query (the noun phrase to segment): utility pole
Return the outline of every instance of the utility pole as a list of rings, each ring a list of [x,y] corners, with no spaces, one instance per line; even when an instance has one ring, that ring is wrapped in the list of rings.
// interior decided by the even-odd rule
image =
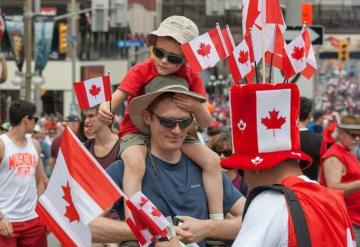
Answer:
[[[72,15],[70,16],[71,22],[71,34],[69,42],[71,44],[71,48],[72,70],[72,82],[76,82],[76,67],[77,49],[77,45],[76,26],[76,21],[77,15],[75,14],[76,12],[76,0],[71,0],[71,9]],[[70,108],[70,114],[77,112],[76,104],[75,99],[75,95],[73,91],[72,94],[72,100]]]
[[[29,101],[31,101],[31,77],[32,77],[31,73],[32,51],[32,19],[33,15],[32,10],[32,0],[26,0],[25,7],[24,20],[25,24],[25,28],[24,32],[25,32],[24,48],[26,65],[25,80],[25,99]]]

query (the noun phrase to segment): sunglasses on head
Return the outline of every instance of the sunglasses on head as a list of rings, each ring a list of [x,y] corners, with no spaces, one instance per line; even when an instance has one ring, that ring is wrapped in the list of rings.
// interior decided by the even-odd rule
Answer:
[[[352,137],[353,139],[357,139],[355,138],[360,137],[360,134],[352,133],[350,131],[346,131],[345,129],[345,133],[346,133]]]
[[[35,124],[38,120],[38,117],[34,116],[28,116],[29,121],[30,120],[34,119],[35,120]]]
[[[230,149],[227,149],[223,150],[219,150],[216,152],[220,157],[221,155],[222,154],[226,157],[228,157],[232,155],[232,150]]]
[[[147,111],[149,112],[158,118],[160,124],[165,127],[168,128],[172,129],[176,127],[177,125],[178,124],[181,129],[187,128],[188,127],[192,124],[193,120],[193,117],[183,119],[179,120],[172,119],[170,118],[162,117],[153,112],[149,110]]]
[[[153,52],[154,54],[157,58],[162,59],[165,57],[169,63],[176,64],[181,64],[185,62],[185,61],[184,57],[177,55],[173,55],[175,54],[168,53],[162,49],[158,47],[154,46],[153,47]]]

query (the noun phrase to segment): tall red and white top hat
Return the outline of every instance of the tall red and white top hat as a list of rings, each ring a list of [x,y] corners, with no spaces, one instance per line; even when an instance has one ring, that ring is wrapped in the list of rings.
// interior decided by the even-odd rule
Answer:
[[[282,83],[280,84],[258,84],[234,85],[230,90],[231,115],[233,148],[233,155],[226,159],[222,160],[221,164],[224,168],[259,170],[270,168],[287,159],[304,160],[311,164],[311,157],[301,151],[299,129],[298,125],[299,119],[299,107],[300,103],[299,90],[295,84]]]

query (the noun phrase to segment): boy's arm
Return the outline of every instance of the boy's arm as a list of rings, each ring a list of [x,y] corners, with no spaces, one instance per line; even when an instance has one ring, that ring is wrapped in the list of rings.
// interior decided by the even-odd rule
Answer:
[[[187,111],[193,112],[200,127],[204,128],[208,127],[211,123],[212,121],[212,117],[208,109],[207,105],[207,101],[203,102],[201,102],[198,100],[193,98],[193,97],[181,94],[175,94],[173,97],[177,106]]]
[[[98,114],[99,118],[108,124],[112,124],[111,123],[113,119],[113,112],[127,99],[128,95],[128,93],[120,89],[115,90],[112,95],[111,106],[111,112],[110,109],[110,102],[105,102],[101,103],[99,109]]]

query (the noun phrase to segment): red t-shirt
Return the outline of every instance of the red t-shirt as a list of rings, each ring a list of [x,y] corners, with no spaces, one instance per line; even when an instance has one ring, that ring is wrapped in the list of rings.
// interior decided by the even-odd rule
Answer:
[[[119,84],[118,89],[122,90],[128,93],[129,95],[127,100],[127,104],[124,115],[120,124],[119,135],[120,138],[127,134],[136,133],[140,133],[140,130],[137,129],[131,120],[128,107],[132,99],[133,98],[144,94],[144,89],[146,84],[159,75],[156,69],[155,64],[153,59],[149,59],[132,67],[127,73],[124,78]],[[199,74],[192,71],[190,67],[185,63],[179,70],[171,75],[180,77],[186,79],[188,83],[190,91],[200,94],[204,96],[206,95],[205,87]]]
[[[352,182],[360,179],[360,162],[353,153],[346,151],[342,145],[335,143],[328,149],[322,157],[322,160],[333,156],[337,158],[342,162],[346,169],[346,174],[342,176],[341,181],[343,183]],[[360,227],[360,191],[358,191],[345,196],[345,202],[348,209],[349,215],[353,224]],[[326,185],[326,183],[323,172],[323,169],[321,169],[320,178],[320,182]]]
[[[338,246],[340,247],[353,246],[354,235],[350,219],[348,215],[344,201],[342,192],[328,189],[314,182],[309,182],[297,177],[288,177],[282,181],[282,184],[289,188],[294,192],[298,199],[304,212],[310,235],[310,239],[312,246]],[[293,221],[289,211],[288,246],[291,247],[297,247],[296,235]]]

